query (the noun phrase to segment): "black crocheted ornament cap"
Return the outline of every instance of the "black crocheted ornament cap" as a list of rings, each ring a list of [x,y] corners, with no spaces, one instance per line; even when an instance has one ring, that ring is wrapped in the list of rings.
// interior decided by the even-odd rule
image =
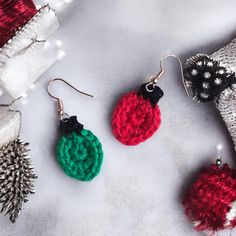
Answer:
[[[155,85],[153,85],[149,83],[144,83],[146,84],[142,84],[138,91],[138,96],[142,96],[144,99],[149,100],[153,108],[154,107],[155,107],[159,100],[163,97],[164,93],[161,88]],[[147,86],[149,87],[147,91]]]
[[[83,125],[80,123],[78,121],[76,116],[72,116],[68,118],[66,118],[60,121],[60,123],[59,128],[62,134],[64,135],[68,135],[73,132],[77,132],[75,133],[80,134],[81,130],[83,129]]]
[[[221,66],[219,62],[213,59],[206,55],[202,54],[199,54],[187,60],[187,65],[184,70],[184,74],[186,81],[187,85],[192,89],[193,99],[199,102],[205,102],[214,100],[218,96],[219,96],[222,91],[229,87],[236,82],[235,74],[227,71],[225,67]]]

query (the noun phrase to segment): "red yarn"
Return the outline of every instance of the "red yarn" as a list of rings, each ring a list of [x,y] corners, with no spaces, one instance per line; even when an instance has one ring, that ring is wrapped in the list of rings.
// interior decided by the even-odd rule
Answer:
[[[236,210],[235,206],[236,196],[236,170],[230,169],[228,165],[224,164],[222,168],[215,165],[211,165],[210,168],[203,169],[198,178],[191,188],[187,192],[185,196],[183,201],[183,205],[185,209],[185,213],[194,224],[195,229],[199,231],[213,231],[213,232],[229,228],[233,228],[236,224],[236,212],[229,211],[233,209]],[[232,205],[234,202],[234,206]]]
[[[119,100],[117,105],[113,113],[112,120],[112,126],[113,132],[116,138],[122,143],[126,145],[136,145],[144,141],[152,136],[156,131],[159,127],[161,122],[161,116],[160,111],[158,105],[152,108],[150,101],[145,99],[141,96],[137,96],[137,92],[131,92],[126,94]]]
[[[9,39],[13,37],[18,28],[22,27],[25,24],[37,13],[37,10],[32,0],[0,0],[0,47],[1,47],[6,43],[7,43]]]

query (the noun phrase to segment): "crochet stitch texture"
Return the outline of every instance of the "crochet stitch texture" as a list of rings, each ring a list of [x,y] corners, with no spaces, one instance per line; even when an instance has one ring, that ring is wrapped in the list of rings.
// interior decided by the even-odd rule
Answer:
[[[210,231],[215,232],[215,231],[236,227],[236,171],[232,169],[225,163],[221,168],[214,164],[209,167],[202,170],[198,178],[193,185],[187,192],[183,200],[183,204],[186,214],[189,218],[194,224],[195,229],[199,231]]]
[[[82,129],[80,134],[73,132],[67,135],[63,135],[58,144],[56,152],[58,161],[63,170],[64,170],[65,174],[79,180],[85,181],[89,181],[96,177],[100,171],[103,160],[103,155],[102,146],[98,139],[92,132],[88,130]]]
[[[144,99],[143,97],[138,95],[136,91],[134,91],[124,95],[118,102],[112,116],[112,129],[115,137],[122,143],[126,145],[136,145],[146,140],[152,136],[156,131],[159,127],[161,122],[161,115],[160,110],[158,105],[153,106],[148,99]]]

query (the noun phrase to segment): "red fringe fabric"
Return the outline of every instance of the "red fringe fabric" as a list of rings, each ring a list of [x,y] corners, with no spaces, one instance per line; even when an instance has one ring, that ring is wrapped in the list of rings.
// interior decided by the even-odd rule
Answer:
[[[236,217],[230,216],[234,218],[227,221],[227,214],[231,211],[232,203],[236,201],[236,170],[232,169],[226,164],[225,164],[221,167],[212,164],[210,168],[203,169],[198,178],[193,185],[187,192],[184,198],[183,203],[184,208],[185,212],[188,217],[194,224],[195,229],[199,231],[209,231],[214,232],[228,228],[232,228],[236,226]]]
[[[1,47],[10,39],[14,36],[16,31],[21,27],[27,23],[37,12],[37,10],[32,0],[0,0],[0,47]]]

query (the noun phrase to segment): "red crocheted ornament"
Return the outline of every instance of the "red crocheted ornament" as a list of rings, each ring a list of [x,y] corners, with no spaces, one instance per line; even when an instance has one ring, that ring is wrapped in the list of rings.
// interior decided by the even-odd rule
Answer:
[[[159,127],[161,122],[161,116],[159,107],[156,105],[153,107],[148,99],[144,99],[143,96],[139,96],[135,91],[126,94],[119,100],[115,109],[112,116],[112,129],[115,137],[122,143],[126,145],[136,145],[146,140],[152,136],[156,131]]]
[[[10,39],[15,35],[16,31],[30,20],[37,12],[37,10],[32,0],[0,0],[0,47],[2,47]]]
[[[194,228],[199,231],[208,231],[215,232],[220,230],[232,228],[236,226],[236,170],[232,169],[225,163],[221,168],[214,164],[207,168],[202,170],[198,178],[191,188],[187,192],[183,200],[183,204],[185,212],[188,217],[194,224]]]

